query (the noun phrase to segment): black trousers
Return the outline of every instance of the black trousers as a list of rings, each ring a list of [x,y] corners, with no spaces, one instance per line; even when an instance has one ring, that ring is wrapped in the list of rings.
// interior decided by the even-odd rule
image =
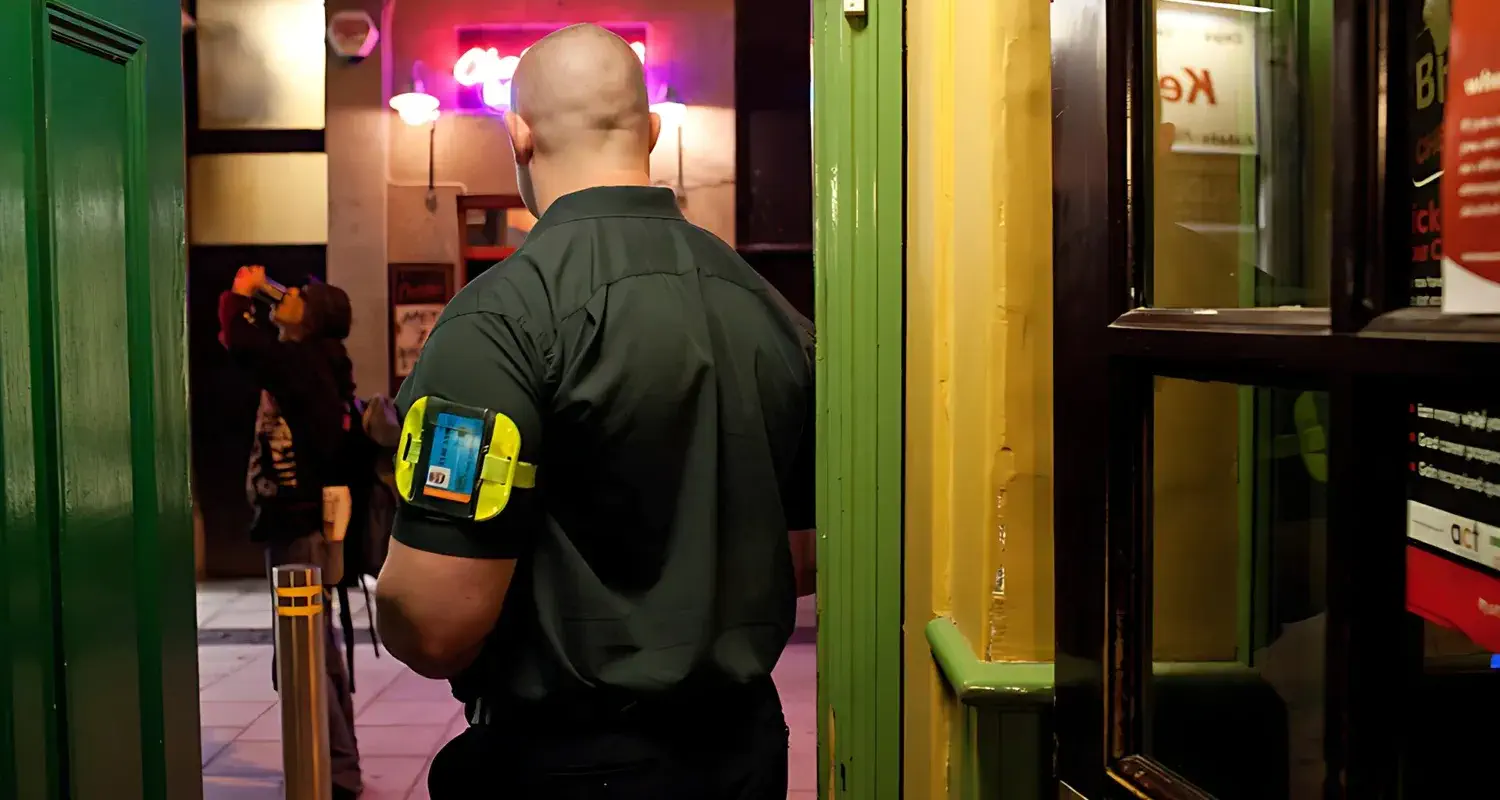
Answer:
[[[768,679],[751,687],[701,695],[691,703],[661,707],[637,706],[618,713],[583,719],[569,715],[497,713],[493,724],[472,726],[442,749],[432,764],[429,776],[430,797],[440,800],[785,800],[788,790],[788,732],[776,687]]]

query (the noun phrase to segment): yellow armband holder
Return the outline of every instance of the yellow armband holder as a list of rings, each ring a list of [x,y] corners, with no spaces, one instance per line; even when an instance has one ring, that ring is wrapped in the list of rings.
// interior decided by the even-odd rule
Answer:
[[[521,435],[512,419],[487,409],[466,406],[430,396],[415,400],[404,419],[395,465],[395,482],[404,501],[415,508],[452,518],[483,522],[499,515],[507,505],[513,489],[529,489],[535,486],[536,466],[520,461]]]

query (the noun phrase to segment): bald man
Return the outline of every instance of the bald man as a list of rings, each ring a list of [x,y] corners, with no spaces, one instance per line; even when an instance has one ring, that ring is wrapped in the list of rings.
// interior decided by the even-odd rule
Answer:
[[[423,411],[421,443],[403,450],[417,477],[396,522],[391,550],[378,584],[378,621],[389,650],[424,676],[450,679],[471,724],[432,764],[431,797],[784,800],[787,790],[787,729],[771,673],[795,625],[795,584],[787,531],[812,528],[811,327],[727,245],[683,218],[673,191],[652,186],[648,163],[661,123],[649,110],[640,62],[623,40],[593,25],[558,30],[529,49],[517,67],[507,122],[523,198],[538,220],[518,252],[465,287],[445,310],[397,400],[402,415]],[[517,460],[535,481],[518,483],[499,515],[481,520],[473,497]],[[482,454],[461,431],[480,428],[507,419],[521,435],[518,455]]]

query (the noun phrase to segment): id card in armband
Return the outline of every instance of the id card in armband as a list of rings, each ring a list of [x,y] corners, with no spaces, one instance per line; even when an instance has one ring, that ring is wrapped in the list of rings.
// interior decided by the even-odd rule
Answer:
[[[406,503],[429,513],[460,520],[485,521],[498,515],[508,502],[512,488],[533,488],[536,468],[519,460],[521,442],[519,430],[510,418],[487,409],[471,407],[428,396],[413,403],[404,420],[396,461],[396,485]]]

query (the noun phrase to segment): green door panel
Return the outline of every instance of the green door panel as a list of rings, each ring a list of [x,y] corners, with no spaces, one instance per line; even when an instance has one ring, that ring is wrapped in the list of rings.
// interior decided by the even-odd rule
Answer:
[[[0,707],[0,798],[46,798],[58,796],[60,759],[56,743],[60,728],[56,713],[54,610],[48,509],[39,499],[50,478],[36,469],[48,424],[38,418],[46,404],[43,358],[33,356],[33,347],[41,341],[37,271],[41,262],[38,229],[33,223],[37,152],[33,49],[36,32],[34,10],[29,3],[0,3],[0,132],[0,504]]]
[[[188,487],[185,359],[184,168],[180,21],[170,5],[122,0],[85,0],[76,6],[25,0],[0,5],[0,332],[0,655],[0,798],[200,798],[190,505]]]
[[[133,368],[128,339],[127,272],[150,268],[143,253],[132,259],[127,220],[127,196],[138,193],[131,155],[145,133],[139,111],[129,99],[140,94],[139,43],[52,36],[48,44],[46,80],[48,191],[53,213],[51,282],[55,301],[56,410],[61,497],[57,544],[68,741],[73,799],[121,797],[121,787],[141,787],[138,621],[131,598],[137,597],[134,544],[138,510],[135,506],[130,392]],[[151,432],[139,431],[147,443]]]

